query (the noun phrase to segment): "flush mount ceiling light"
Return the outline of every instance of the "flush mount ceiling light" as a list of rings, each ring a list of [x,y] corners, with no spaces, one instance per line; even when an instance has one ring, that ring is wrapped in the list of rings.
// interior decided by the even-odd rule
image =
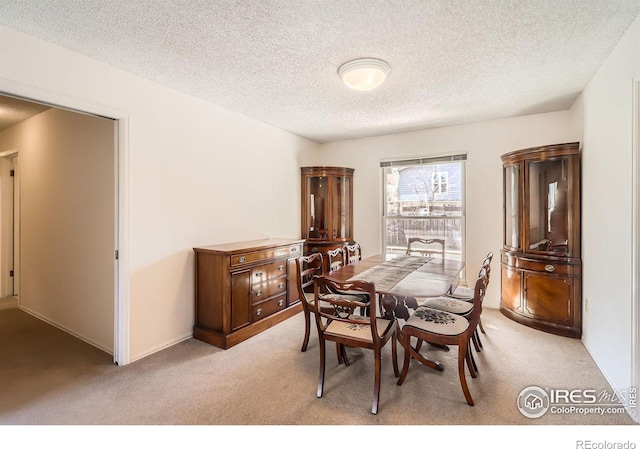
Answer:
[[[355,90],[365,91],[374,89],[383,83],[391,70],[389,64],[383,60],[371,58],[364,58],[350,61],[339,67],[338,74],[347,86]]]

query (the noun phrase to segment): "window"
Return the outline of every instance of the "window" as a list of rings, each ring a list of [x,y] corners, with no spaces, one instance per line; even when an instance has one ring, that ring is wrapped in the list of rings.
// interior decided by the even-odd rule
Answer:
[[[445,239],[446,257],[464,260],[465,210],[464,192],[466,154],[434,158],[426,158],[398,161],[381,161],[381,167],[383,179],[384,204],[383,247],[387,257],[405,254],[408,238],[415,237]]]

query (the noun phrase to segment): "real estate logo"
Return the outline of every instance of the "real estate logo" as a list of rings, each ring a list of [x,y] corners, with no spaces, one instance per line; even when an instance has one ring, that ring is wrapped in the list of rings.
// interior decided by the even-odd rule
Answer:
[[[548,412],[552,414],[595,414],[599,415],[629,413],[633,418],[636,414],[637,398],[636,388],[633,387],[626,391],[621,391],[617,393],[604,390],[599,393],[594,389],[544,389],[537,386],[530,386],[523,389],[517,397],[517,407],[523,415],[529,418],[539,418]]]
[[[523,389],[520,393],[517,399],[517,404],[518,408],[523,415],[529,418],[538,418],[544,415],[550,407],[550,399],[548,393],[540,387],[535,386],[531,386]]]

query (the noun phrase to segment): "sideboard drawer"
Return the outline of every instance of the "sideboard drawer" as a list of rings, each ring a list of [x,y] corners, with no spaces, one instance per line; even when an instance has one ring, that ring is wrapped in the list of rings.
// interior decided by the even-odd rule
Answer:
[[[285,293],[287,290],[287,281],[284,277],[270,280],[270,281],[259,284],[253,284],[251,294],[252,298],[252,304],[265,300],[265,299],[278,294]]]
[[[297,244],[295,245],[288,245],[259,251],[233,255],[231,258],[231,266],[239,266],[270,259],[290,256],[297,257],[302,253],[302,244]]]
[[[252,322],[258,321],[286,308],[287,306],[286,295],[282,295],[278,296],[271,299],[252,306]]]
[[[252,269],[252,273],[251,278],[253,284],[255,284],[269,280],[275,278],[281,277],[287,275],[286,264],[286,260],[281,260],[275,262],[259,266]]]

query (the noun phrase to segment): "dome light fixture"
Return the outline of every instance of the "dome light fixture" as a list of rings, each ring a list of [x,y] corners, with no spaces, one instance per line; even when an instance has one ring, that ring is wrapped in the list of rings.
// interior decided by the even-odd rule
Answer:
[[[382,60],[373,58],[363,58],[350,61],[340,66],[338,70],[338,74],[345,84],[349,87],[355,90],[364,91],[375,89],[383,83],[391,71],[390,65],[386,62]]]

